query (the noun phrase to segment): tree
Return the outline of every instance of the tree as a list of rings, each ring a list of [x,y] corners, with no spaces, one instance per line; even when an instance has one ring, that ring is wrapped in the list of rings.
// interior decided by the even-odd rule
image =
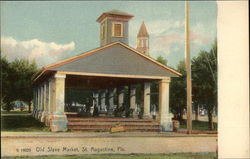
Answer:
[[[4,110],[11,111],[9,110],[13,109],[13,104],[11,102],[14,100],[13,93],[11,93],[11,81],[9,79],[10,69],[11,71],[10,65],[6,58],[5,57],[1,57],[1,63],[0,61],[1,67],[1,106]]]
[[[174,119],[176,119],[180,121],[180,122],[184,122],[183,118],[184,110],[186,106],[186,76],[185,65],[184,61],[180,61],[177,67],[177,71],[181,73],[183,75],[177,78],[173,78],[171,79],[170,88],[170,110],[174,115]]]
[[[217,107],[217,43],[216,40],[212,46],[212,48],[209,52],[202,50],[197,57],[192,59],[192,65],[193,93],[193,99],[194,103],[203,106],[207,110],[208,114],[208,119],[209,129],[212,130],[214,129],[213,121],[212,114],[213,116],[213,112]]]
[[[167,60],[162,56],[158,56],[156,60],[157,61],[161,63],[162,64],[167,66]]]
[[[32,83],[33,76],[37,73],[37,66],[35,62],[36,61],[29,62],[28,60],[24,59],[17,59],[12,62],[8,62],[5,58],[1,58],[1,63],[2,69],[3,75],[2,73],[3,94],[2,96],[3,100],[6,104],[6,110],[9,111],[11,110],[11,102],[18,100],[23,101],[29,105],[29,112],[31,112],[31,102],[33,98]]]

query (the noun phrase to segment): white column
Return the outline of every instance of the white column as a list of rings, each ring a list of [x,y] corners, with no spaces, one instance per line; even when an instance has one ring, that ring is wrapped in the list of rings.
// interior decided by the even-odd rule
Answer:
[[[124,90],[123,87],[117,89],[118,91],[118,107],[121,107],[123,105],[124,101]]]
[[[46,101],[47,111],[46,121],[45,122],[46,126],[49,126],[52,113],[51,108],[51,79],[49,79],[46,83],[47,88],[46,91],[47,96],[45,97],[47,97]]]
[[[138,117],[136,105],[136,87],[134,86],[130,86],[130,109],[133,109],[133,113],[132,116],[134,117]]]
[[[47,108],[46,103],[47,105],[46,100],[46,83],[45,81],[42,85],[42,91],[43,89],[42,94],[42,101],[43,105],[42,103],[43,110],[41,118],[41,122],[45,122],[47,113],[47,109],[45,108]]]
[[[33,107],[32,116],[34,117],[35,116],[36,106],[36,90],[37,89],[33,88]]]
[[[64,108],[65,88],[65,80],[66,76],[67,75],[63,74],[56,73],[52,81],[53,82],[53,86],[52,89],[53,89],[52,93],[52,97],[53,113],[51,120],[50,127],[52,132],[65,131],[67,131],[67,118],[64,112]]]
[[[114,108],[114,93],[113,89],[109,89],[109,110],[113,110]]]
[[[36,95],[37,101],[36,106],[37,104],[36,109],[35,118],[38,119],[38,117],[40,109],[40,91],[39,93],[40,89],[39,86],[37,86],[36,91]]]
[[[97,108],[99,110],[98,102],[99,102],[99,91],[97,90],[97,91],[93,92],[93,97],[94,99],[93,99],[93,110],[92,113],[94,113]],[[96,113],[95,115],[97,115]],[[93,114],[94,115],[94,114]]]
[[[98,90],[96,94],[95,92],[96,104],[97,108],[99,109],[99,92]]]
[[[115,88],[113,90],[114,101],[117,101],[117,103],[114,102],[114,108],[115,110],[118,106],[118,90],[119,89]]]
[[[39,110],[38,115],[38,119],[39,121],[41,116],[42,110],[42,89],[40,84],[39,87]]]
[[[101,103],[100,110],[105,110],[106,104],[105,105],[105,100],[106,90],[102,90],[101,93]]]
[[[144,105],[143,118],[150,118],[150,83],[146,82],[145,84],[144,82],[144,99],[143,97],[144,101],[143,103]]]
[[[169,78],[161,80],[159,84],[159,119],[160,121],[161,131],[172,131],[172,122],[171,117],[169,113],[169,90],[170,76]]]
[[[98,100],[99,96],[98,92],[94,92],[93,94],[93,98],[95,98],[95,102],[93,99],[93,106],[95,106],[95,103],[98,108]]]
[[[35,106],[36,104],[35,109],[36,107],[34,117],[36,118],[37,117],[38,107],[38,87],[36,87],[35,90],[35,100],[36,98],[35,102],[36,100],[35,104]]]
[[[41,119],[43,111],[43,88],[41,84],[39,87],[39,107],[38,120],[41,121]]]
[[[92,100],[93,98],[92,103],[93,107],[95,104],[95,93],[93,92],[92,96],[93,96]]]

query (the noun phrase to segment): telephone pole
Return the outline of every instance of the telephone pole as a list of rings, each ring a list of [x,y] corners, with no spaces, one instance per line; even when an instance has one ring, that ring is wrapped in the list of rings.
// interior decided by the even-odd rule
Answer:
[[[190,55],[190,46],[189,29],[189,1],[187,0],[185,2],[185,58],[186,72],[187,76],[186,77],[187,87],[186,91],[187,89],[187,128],[188,132],[186,133],[191,134],[192,132],[192,89],[191,72]]]

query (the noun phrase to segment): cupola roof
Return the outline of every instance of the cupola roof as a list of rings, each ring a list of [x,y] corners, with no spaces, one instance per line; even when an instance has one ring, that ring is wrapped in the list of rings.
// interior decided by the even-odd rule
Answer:
[[[137,37],[149,37],[149,34],[148,33],[145,25],[143,21],[143,23],[141,25],[140,29],[137,35]]]
[[[95,21],[100,22],[105,18],[108,17],[118,17],[123,18],[127,20],[131,19],[133,16],[134,18],[134,16],[125,12],[118,10],[110,10],[112,11],[105,12],[100,15],[97,19],[97,20]]]

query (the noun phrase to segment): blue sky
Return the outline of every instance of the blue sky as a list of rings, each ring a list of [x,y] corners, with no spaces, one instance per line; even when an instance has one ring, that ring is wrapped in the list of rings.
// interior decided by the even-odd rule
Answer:
[[[56,1],[52,2],[48,1],[43,2],[41,1],[27,1],[23,2],[1,2],[1,53],[10,60],[17,58],[22,58],[35,59],[39,67],[82,53],[95,48],[99,47],[99,23],[96,22],[97,17],[102,13],[113,9],[117,9],[134,15],[135,17],[129,21],[129,45],[136,48],[136,35],[143,20],[146,24],[150,37],[150,55],[154,58],[161,55],[168,60],[168,65],[175,68],[179,61],[184,59],[184,1],[153,1],[96,1],[92,2],[84,1]],[[199,50],[208,50],[216,37],[217,6],[215,1],[200,1],[202,2],[190,1],[190,19],[191,41],[191,56],[197,56]]]

